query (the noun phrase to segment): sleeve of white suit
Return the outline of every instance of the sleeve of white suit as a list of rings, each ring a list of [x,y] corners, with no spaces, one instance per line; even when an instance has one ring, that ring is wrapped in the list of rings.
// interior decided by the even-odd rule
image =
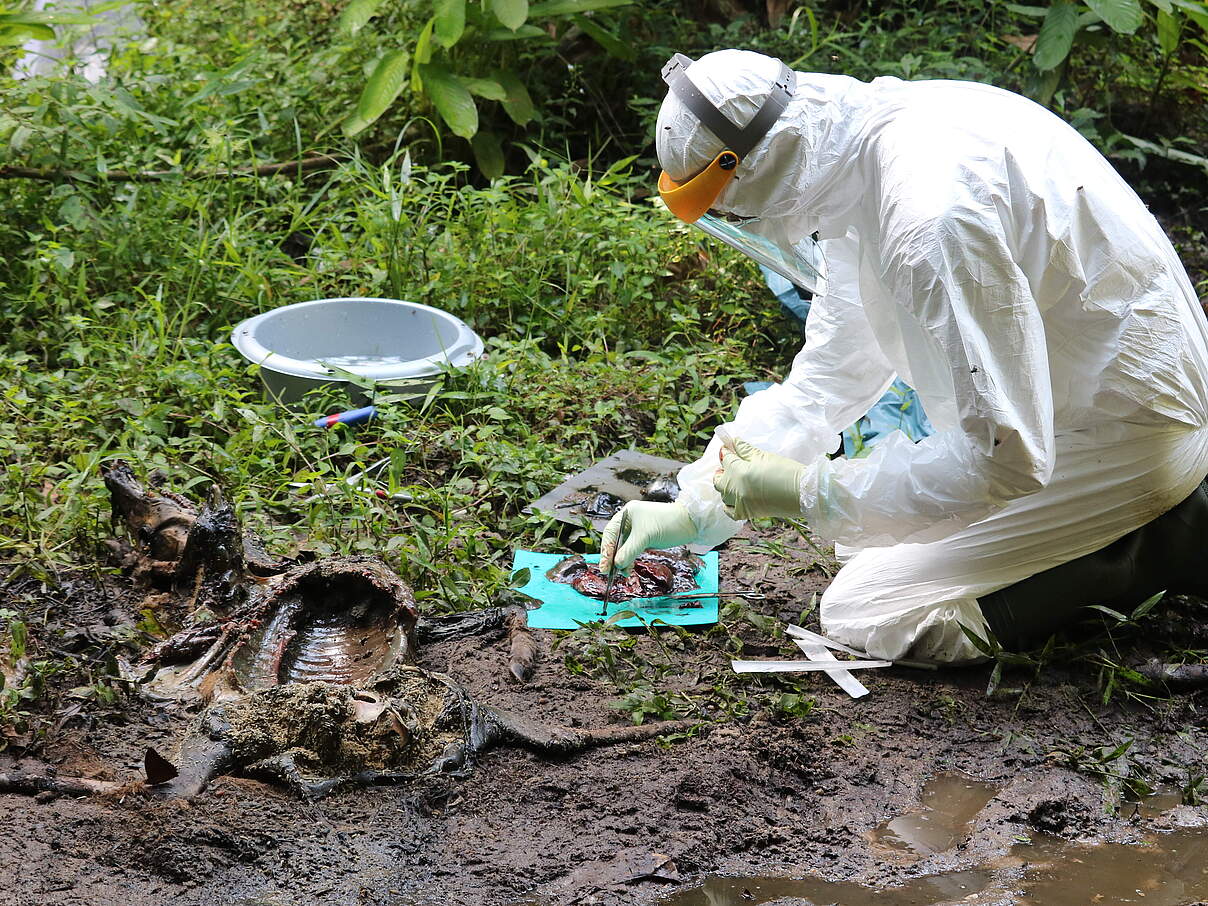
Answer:
[[[895,434],[866,458],[853,460],[814,459],[807,467],[801,486],[803,514],[812,528],[824,537],[856,548],[938,540],[986,516],[1009,501],[1040,489],[1048,482],[1054,464],[1053,406],[1043,322],[1026,280],[1014,262],[996,220],[967,215],[932,225],[922,246],[916,230],[896,246],[888,236],[885,280],[900,317],[916,319],[922,341],[906,351],[912,362],[946,362],[959,424],[915,444]]]
[[[894,371],[880,351],[859,299],[856,240],[853,235],[822,244],[827,267],[827,291],[814,300],[807,322],[804,345],[785,380],[744,399],[734,420],[725,426],[730,433],[761,448],[806,463],[836,450],[840,432],[858,419],[882,395],[894,378]],[[690,512],[702,543],[719,544],[734,534],[741,524],[726,516],[720,497],[713,486],[713,476],[719,465],[720,440],[715,436],[702,457],[679,472],[680,501]]]

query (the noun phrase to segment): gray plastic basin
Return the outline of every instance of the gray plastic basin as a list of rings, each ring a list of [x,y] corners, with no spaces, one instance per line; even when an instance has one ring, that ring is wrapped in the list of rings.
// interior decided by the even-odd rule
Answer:
[[[247,360],[259,365],[261,378],[269,395],[282,403],[296,402],[304,393],[324,384],[346,383],[354,402],[363,402],[365,398],[360,389],[338,377],[332,366],[388,386],[389,390],[421,396],[426,393],[444,367],[464,367],[483,353],[483,341],[462,321],[444,311],[421,304],[389,299],[351,297],[315,300],[283,306],[241,322],[233,330],[232,343]]]

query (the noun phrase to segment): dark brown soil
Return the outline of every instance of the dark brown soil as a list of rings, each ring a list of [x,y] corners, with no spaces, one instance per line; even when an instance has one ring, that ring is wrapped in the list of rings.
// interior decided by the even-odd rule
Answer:
[[[1100,780],[1069,768],[1097,747],[1135,740],[1127,753],[1137,773],[1178,786],[1205,769],[1207,694],[1194,693],[1142,703],[1117,692],[1105,706],[1097,670],[1084,661],[1046,667],[1022,697],[986,698],[987,667],[931,672],[866,670],[861,677],[873,694],[854,701],[820,675],[753,680],[815,701],[805,716],[777,716],[757,684],[747,688],[756,704],[749,715],[711,725],[693,739],[598,749],[566,761],[549,761],[512,748],[484,754],[469,780],[432,779],[416,786],[343,791],[317,802],[305,802],[275,786],[226,777],[191,802],[166,802],[139,790],[107,798],[0,795],[5,831],[0,837],[0,904],[369,904],[646,903],[709,872],[770,874],[810,870],[824,877],[887,884],[924,873],[971,865],[1005,850],[1031,828],[1073,837],[1127,839],[1141,821],[1128,806],[1114,812]],[[421,665],[451,674],[479,700],[552,722],[600,728],[620,721],[613,684],[569,671],[550,633],[536,633],[541,655],[533,682],[520,686],[507,675],[507,637],[441,642],[421,651]],[[166,751],[192,715],[184,709],[130,695],[113,707],[87,701],[41,741],[26,739],[28,754],[0,753],[0,769],[57,767],[63,774],[137,780],[148,744]],[[871,841],[879,823],[916,807],[925,780],[952,770],[997,783],[999,791],[974,820],[971,838],[948,851],[924,857],[886,851]],[[770,634],[758,617],[795,621],[828,579],[820,567],[804,570],[747,543],[733,543],[722,557],[722,587],[758,589],[769,598],[751,604],[756,616],[730,628],[744,639],[747,656],[790,656],[795,650]],[[117,633],[134,618],[131,596],[98,597],[96,584],[81,581],[65,592],[16,583],[0,595],[0,605],[30,612],[38,604],[94,637]],[[667,648],[685,661],[669,687],[700,694],[727,669],[719,649],[687,645]],[[1205,609],[1198,602],[1174,601],[1147,631],[1145,644],[1157,644],[1165,634],[1191,648]],[[637,649],[654,660],[667,654],[643,635]],[[1032,673],[1020,670],[1008,683],[1024,684]]]

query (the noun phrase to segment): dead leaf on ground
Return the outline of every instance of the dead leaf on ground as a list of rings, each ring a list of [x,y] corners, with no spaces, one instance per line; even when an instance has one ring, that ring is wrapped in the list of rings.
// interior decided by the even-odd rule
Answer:
[[[1003,35],[1001,39],[1023,51],[1029,53],[1033,50],[1037,37],[1036,33],[1029,35]]]

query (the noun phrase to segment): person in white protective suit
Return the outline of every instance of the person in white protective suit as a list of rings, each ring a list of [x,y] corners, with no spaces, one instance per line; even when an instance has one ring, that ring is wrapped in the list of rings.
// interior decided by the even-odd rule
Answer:
[[[1208,326],[1187,275],[1159,224],[1110,164],[1070,126],[1033,101],[984,84],[793,73],[773,58],[729,49],[691,61],[679,54],[663,71],[671,89],[656,120],[661,195],[685,221],[724,214],[734,232],[776,247],[787,262],[814,236],[822,249],[826,278],[810,313],[804,346],[784,381],[746,399],[698,460],[680,472],[681,495],[675,503],[630,502],[624,538],[620,513],[604,531],[601,568],[626,568],[644,548],[725,541],[747,517],[799,516],[835,547],[844,565],[820,601],[821,625],[830,637],[878,657],[960,662],[980,658],[960,624],[982,637],[991,631],[1008,648],[1040,640],[1091,603],[1136,604],[1158,590],[1205,593],[1201,567],[1208,544],[1208,356]],[[897,433],[864,459],[831,459],[840,434],[884,392],[896,374],[916,389],[937,432],[916,444]]]

